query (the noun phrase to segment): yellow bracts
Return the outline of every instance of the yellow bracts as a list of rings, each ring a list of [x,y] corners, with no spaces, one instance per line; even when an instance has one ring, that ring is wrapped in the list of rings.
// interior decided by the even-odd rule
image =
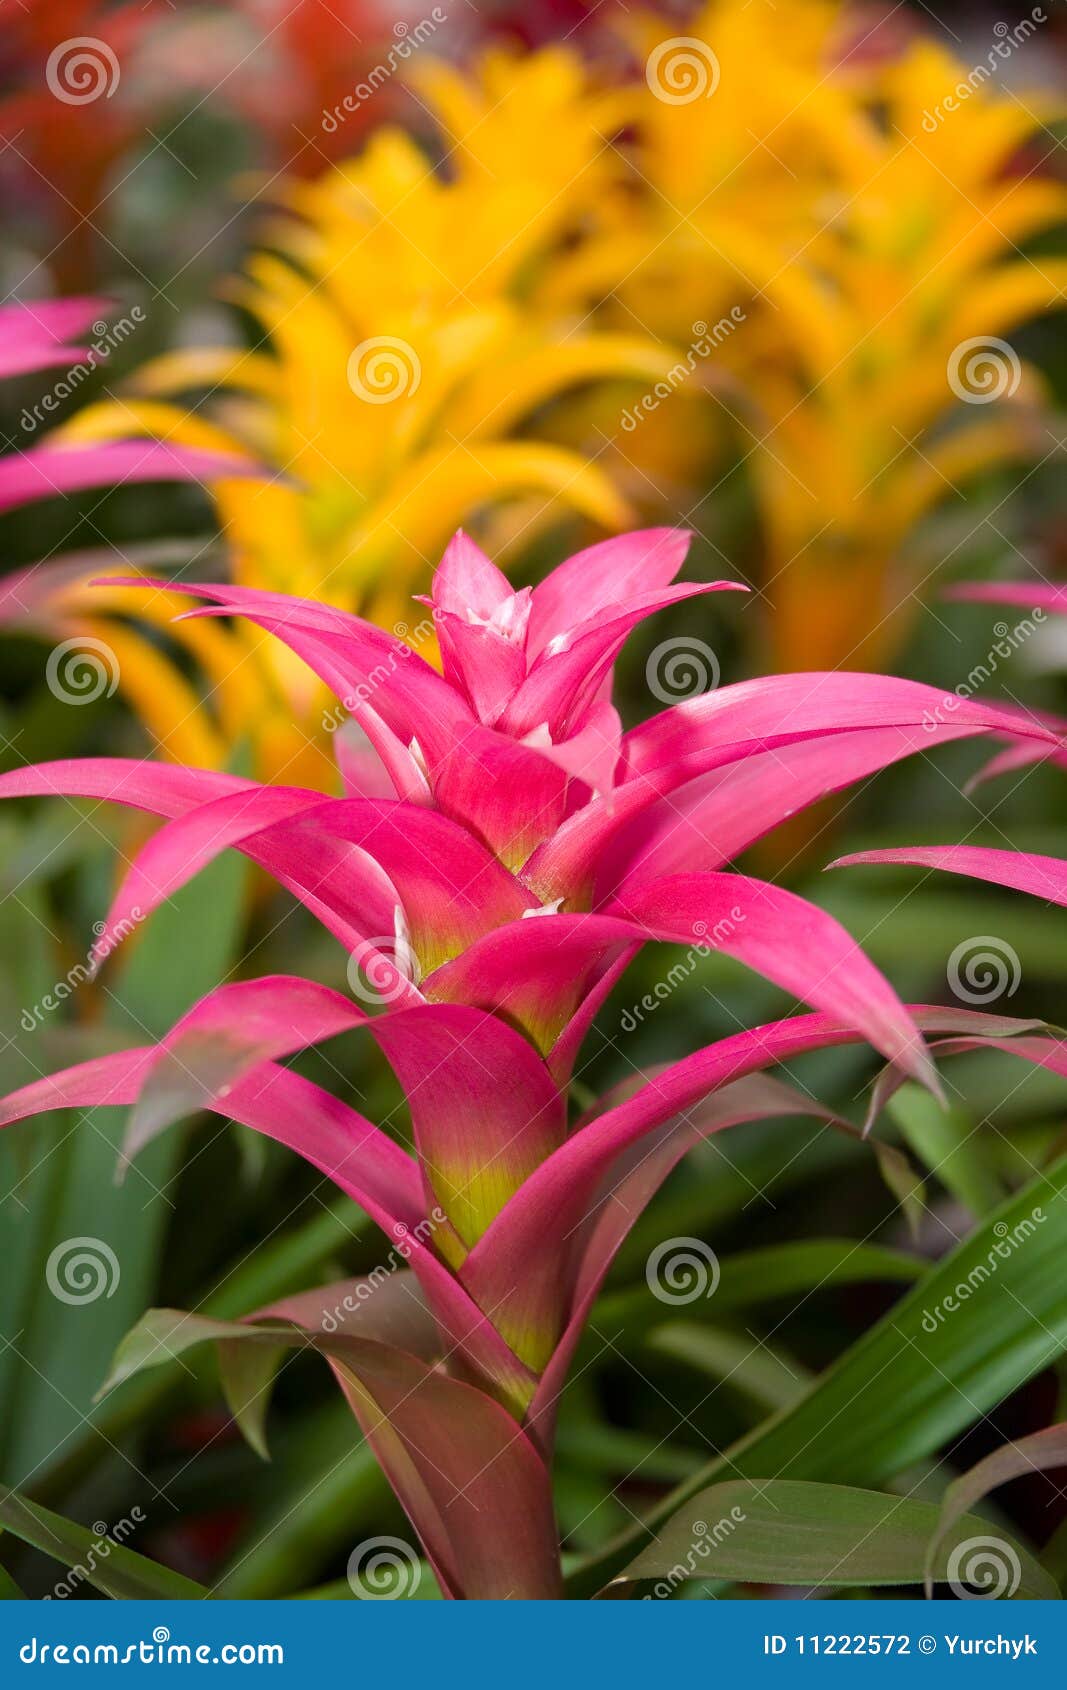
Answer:
[[[568,53],[554,51],[522,61],[491,55],[479,93],[444,65],[421,67],[422,98],[439,110],[447,153],[443,167],[401,130],[383,129],[355,161],[312,182],[284,185],[265,249],[254,254],[231,294],[259,323],[264,341],[256,350],[194,348],[164,356],[141,371],[123,397],[84,410],[65,431],[67,440],[102,440],[139,434],[241,451],[267,466],[263,480],[226,480],[212,489],[231,557],[232,574],[241,583],[329,600],[393,625],[411,620],[411,599],[457,527],[497,508],[580,517],[600,531],[626,526],[634,511],[590,456],[538,435],[538,418],[561,394],[607,380],[628,382],[636,395],[667,372],[673,355],[646,336],[599,326],[537,297],[539,276],[566,242],[578,237],[589,205],[621,170],[600,126],[617,124],[616,97],[585,92],[580,64]],[[323,699],[309,694],[299,668],[274,641],[245,639],[232,678],[212,669],[206,706],[220,760],[235,731],[254,742],[262,777],[295,781],[321,760]],[[162,694],[147,721],[164,751],[183,758],[193,742],[203,756],[212,735],[189,722],[187,688],[167,689],[177,717],[168,724]],[[126,629],[122,682],[139,708],[162,658]],[[302,738],[280,735],[276,702],[299,711]],[[94,614],[141,615],[130,601],[96,597]],[[515,100],[499,100],[495,82],[511,78]],[[182,400],[207,390],[188,410]]]
[[[238,581],[357,607],[389,627],[409,622],[411,599],[454,528],[474,520],[515,553],[545,523],[571,512],[601,531],[627,523],[637,507],[700,523],[732,450],[754,496],[759,528],[755,551],[774,667],[882,667],[894,653],[929,565],[915,543],[921,522],[979,472],[1043,455],[1040,382],[1003,338],[1062,299],[1067,264],[1025,254],[1028,241],[1064,217],[1066,190],[1040,173],[1047,109],[972,74],[930,39],[866,39],[857,14],[831,0],[712,0],[688,23],[682,52],[660,16],[627,23],[634,73],[607,86],[569,49],[487,54],[469,74],[420,54],[408,69],[419,106],[437,125],[432,150],[397,128],[378,131],[356,159],[314,181],[283,184],[262,245],[230,292],[261,326],[257,348],[188,348],[146,367],[121,400],[86,410],[65,432],[81,440],[143,434],[253,454],[267,474],[212,488]],[[185,649],[208,683],[201,707],[185,678],[162,684],[158,644],[139,652],[129,600],[94,605],[124,617],[123,683],[167,754],[222,760],[235,737],[252,740],[265,777],[327,781],[321,700],[274,641],[230,629],[226,654]],[[297,704],[300,735],[282,725]],[[132,615],[154,622],[150,597]]]

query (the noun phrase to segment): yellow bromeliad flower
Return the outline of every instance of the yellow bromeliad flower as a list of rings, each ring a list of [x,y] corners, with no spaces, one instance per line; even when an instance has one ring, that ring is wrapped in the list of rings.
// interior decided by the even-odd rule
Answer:
[[[187,349],[148,366],[123,400],[85,412],[70,431],[83,439],[142,432],[210,447],[242,446],[276,471],[264,481],[222,482],[214,491],[238,581],[358,606],[389,626],[409,617],[408,599],[458,523],[494,522],[494,550],[570,510],[601,529],[628,521],[632,504],[693,516],[718,487],[727,440],[753,488],[761,527],[756,552],[776,667],[882,666],[902,635],[913,588],[922,581],[915,536],[926,516],[974,474],[1045,451],[1038,425],[1039,382],[1002,338],[1061,298],[1067,265],[1025,255],[1025,243],[1063,217],[1067,193],[1040,173],[1045,103],[1004,93],[923,37],[905,45],[865,39],[855,11],[835,0],[709,0],[677,36],[650,14],[628,28],[639,75],[607,88],[572,50],[487,54],[470,74],[420,56],[409,74],[439,133],[433,155],[400,130],[381,130],[357,160],[314,181],[283,187],[277,212],[235,295],[264,331],[257,349]],[[236,734],[253,738],[266,777],[326,782],[319,704],[272,640],[229,631],[187,653],[210,686],[208,705],[129,624],[162,616],[153,597],[128,588],[110,604],[122,617],[123,677],[164,749],[183,761],[222,762]],[[1017,161],[1037,136],[1037,168]],[[288,725],[297,704],[304,736]]]
[[[807,324],[797,316],[790,357],[748,362],[739,336],[737,374],[751,399],[758,442],[750,460],[765,528],[774,654],[780,667],[884,666],[898,646],[933,560],[923,561],[912,538],[923,519],[982,471],[1047,455],[1050,441],[1040,423],[1042,384],[1003,337],[1065,298],[1067,262],[1025,254],[1023,243],[1067,214],[1067,192],[1057,183],[1012,166],[1012,158],[1042,124],[1041,108],[981,88],[969,103],[935,116],[946,94],[966,79],[965,68],[932,44],[921,40],[879,76],[875,160],[846,183],[847,201],[814,237],[809,253],[813,290]]]
[[[477,88],[441,64],[420,71],[422,97],[440,114],[445,156],[440,164],[401,130],[382,129],[358,158],[312,182],[283,185],[279,211],[232,293],[263,330],[257,349],[201,348],[170,353],[143,369],[122,398],[88,408],[66,429],[67,439],[100,440],[138,433],[250,453],[274,472],[261,480],[228,480],[213,487],[236,581],[356,607],[388,626],[411,617],[410,594],[423,583],[453,530],[490,510],[531,500],[607,530],[626,525],[632,510],[591,458],[538,435],[538,415],[562,393],[611,377],[629,379],[637,393],[666,374],[673,356],[645,336],[584,323],[578,312],[539,298],[540,277],[562,247],[581,238],[591,205],[609,192],[622,164],[604,139],[618,124],[619,96],[588,90],[577,58],[557,50],[521,60],[495,53],[485,62]],[[209,701],[198,711],[185,681],[174,675],[160,694],[154,684],[166,661],[127,626],[129,618],[166,616],[150,589],[123,588],[103,606],[122,617],[122,677],[165,752],[177,760],[221,763],[236,736],[253,740],[266,778],[327,782],[319,699],[282,647],[269,638],[197,641],[192,653],[210,686]],[[66,588],[52,609],[68,618],[84,611],[84,591]],[[205,391],[192,410],[176,400]],[[288,724],[296,704],[301,736]]]
[[[646,462],[685,461],[694,410],[706,409],[710,389],[724,426],[733,432],[756,494],[773,661],[780,668],[883,665],[902,635],[914,593],[929,569],[907,555],[921,519],[974,474],[1049,451],[1038,413],[1040,382],[1002,337],[1064,299],[1067,263],[1024,252],[1025,242],[1065,218],[1067,191],[1039,171],[1054,146],[1048,101],[997,90],[995,49],[979,75],[924,37],[890,54],[863,38],[855,12],[826,0],[796,0],[788,9],[764,0],[710,0],[677,40],[657,18],[636,27],[647,83],[635,91],[633,156],[644,221],[631,229],[633,263],[615,287],[629,318],[688,349],[666,402],[623,439],[620,484],[638,488],[650,478]],[[1036,144],[1034,161],[1017,162],[1026,143]]]

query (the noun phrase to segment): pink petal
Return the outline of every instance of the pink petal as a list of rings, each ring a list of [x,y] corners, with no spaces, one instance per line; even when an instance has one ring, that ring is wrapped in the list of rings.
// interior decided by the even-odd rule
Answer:
[[[704,764],[706,752],[713,749],[769,750],[807,736],[861,728],[924,727],[933,744],[942,728],[969,727],[976,731],[1020,733],[1023,729],[1021,714],[978,699],[963,699],[919,683],[893,677],[833,671],[771,676],[726,687],[679,704],[638,726],[627,737],[624,745],[631,779],[682,761]],[[1056,736],[1035,720],[1026,736],[1056,744]]]
[[[432,601],[438,610],[464,617],[471,611],[481,620],[487,621],[514,596],[514,589],[504,574],[463,530],[459,530],[449,543],[434,574]]]
[[[405,1254],[424,1289],[449,1351],[494,1393],[520,1413],[532,1394],[534,1381],[427,1242],[442,1234],[443,1226],[432,1214],[427,1225],[418,1171],[402,1149],[366,1119],[303,1077],[267,1061],[249,1069],[237,1052],[227,1071],[237,1077],[212,1095],[204,1074],[184,1076],[186,1099],[174,1096],[175,1118],[188,1107],[210,1109],[286,1145],[334,1181],[393,1238],[402,1238]],[[0,1101],[0,1125],[55,1109],[126,1105],[136,1102],[148,1075],[161,1059],[159,1046],[110,1054],[30,1084]]]
[[[627,920],[587,914],[558,913],[531,916],[495,929],[424,981],[425,995],[436,1001],[473,1004],[517,1024],[544,1054],[552,1048],[586,995],[592,990],[600,974],[624,953],[628,955],[649,935],[646,930]]]
[[[99,487],[164,480],[192,480],[203,482],[260,475],[264,472],[249,460],[218,453],[148,441],[122,441],[90,446],[39,447],[0,458],[0,511],[42,499]]]
[[[858,853],[843,857],[829,866],[833,868],[874,863],[894,863],[940,870],[983,880],[1039,897],[1056,904],[1067,904],[1067,862],[1060,859],[1031,853],[980,847],[948,846],[944,847],[898,848]]]
[[[0,308],[0,379],[47,367],[72,366],[81,361],[92,362],[92,352],[88,348],[63,344],[73,336],[79,335],[98,319],[106,317],[111,311],[110,301],[89,297],[70,297],[57,300],[20,302]]]
[[[570,630],[575,624],[575,609],[579,609],[582,622],[595,619],[603,612],[614,610],[621,602],[669,586],[681,568],[693,536],[689,530],[660,528],[627,533],[586,548],[559,565],[533,590],[528,639],[529,657],[536,658],[553,638]]]
[[[506,1411],[483,1392],[379,1344],[379,1363],[364,1354],[351,1367],[340,1363],[334,1368],[369,1443],[425,1546],[444,1592],[453,1598],[491,1600],[558,1598],[562,1591],[550,1476],[545,1462],[527,1434]]]
[[[262,1063],[282,1058],[367,1022],[367,1014],[337,992],[300,977],[276,975],[219,986],[196,1003],[165,1036],[141,1087],[127,1132],[125,1152],[129,1158],[176,1120],[230,1097],[236,1081]]]
[[[999,732],[1032,738],[1055,748],[1058,737],[1040,722],[1025,726],[1020,713],[942,693],[919,684],[887,677],[836,673],[777,676],[733,685],[675,706],[625,736],[623,746],[625,768],[614,791],[577,811],[531,856],[522,877],[545,903],[560,897],[589,901],[596,871],[609,841],[635,818],[685,783],[714,770],[812,738],[835,736],[858,729],[921,728],[929,733],[931,745],[967,732]]]
[[[524,681],[526,673],[526,659],[523,644],[504,637],[492,627],[470,622],[467,618],[439,610],[435,617],[444,675],[455,685],[461,688],[481,721],[490,727],[496,722]]]
[[[394,798],[398,796],[398,790],[379,754],[375,750],[364,728],[354,721],[345,720],[334,729],[332,740],[332,747],[345,796],[351,798]]]
[[[1043,582],[984,582],[956,584],[945,589],[942,597],[952,600],[1011,605],[1054,614],[1067,614],[1067,587]]]
[[[110,1053],[42,1078],[12,1092],[0,1101],[0,1126],[53,1110],[70,1108],[89,1109],[97,1107],[128,1105],[135,1101],[144,1078],[157,1054],[153,1046]]]
[[[775,1022],[730,1036],[688,1056],[652,1078],[633,1097],[579,1127],[523,1185],[468,1256],[462,1268],[462,1280],[479,1305],[494,1308],[494,1321],[517,1351],[541,1368],[558,1340],[570,1308],[573,1268],[568,1244],[597,1210],[597,1190],[629,1149],[727,1084],[812,1050],[858,1042],[859,1034],[833,1017],[817,1014]],[[960,1027],[960,1013],[910,1005],[916,1025],[923,1031]]]
[[[546,722],[555,740],[577,731],[628,635],[638,624],[657,611],[692,597],[725,590],[748,591],[738,583],[723,581],[711,583],[687,584],[643,594],[625,603],[604,608],[597,617],[587,618],[582,600],[583,619],[566,633],[558,634],[533,662],[527,677],[502,714],[501,729],[520,737]]]
[[[140,852],[111,909],[101,948],[113,933],[141,920],[225,848],[235,845],[266,867],[328,923],[351,948],[356,939],[382,939],[394,933],[396,903],[405,908],[414,953],[428,970],[497,924],[517,918],[532,900],[484,847],[448,819],[429,810],[386,800],[323,800],[322,795],[295,788],[263,787],[214,801],[164,827]],[[340,841],[361,847],[349,851]]]
[[[524,1422],[542,1445],[550,1446],[557,1408],[571,1360],[612,1261],[641,1214],[677,1163],[697,1144],[715,1132],[757,1120],[798,1117],[835,1121],[833,1113],[795,1088],[769,1076],[753,1074],[719,1091],[688,1115],[659,1129],[651,1142],[644,1140],[618,1162],[597,1198],[597,1206],[583,1229],[570,1314],[560,1339],[544,1371]]]
[[[259,783],[213,770],[194,769],[136,759],[112,758],[68,759],[14,769],[0,775],[0,798],[30,796],[101,799],[169,818],[181,816],[200,805],[227,795],[256,792]]]
[[[377,1018],[369,1028],[402,1083],[410,1107],[416,1141],[430,1191],[466,1244],[473,1243],[535,1168],[563,1141],[566,1121],[565,1100],[527,1041],[500,1020],[471,1006],[439,1004]]]
[[[771,752],[758,753],[686,783],[670,794],[669,802],[656,803],[620,830],[609,846],[597,875],[596,898],[598,902],[629,883],[698,868],[716,868],[731,860],[779,824],[820,799],[928,747],[928,736],[919,728],[887,728],[803,740]],[[940,733],[938,743],[970,735],[974,730],[965,727]]]

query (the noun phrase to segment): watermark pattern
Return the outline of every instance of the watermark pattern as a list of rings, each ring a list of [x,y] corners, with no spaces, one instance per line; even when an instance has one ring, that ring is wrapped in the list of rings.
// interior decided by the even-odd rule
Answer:
[[[1018,355],[1008,342],[998,337],[978,335],[964,340],[954,347],[948,359],[947,376],[949,386],[956,397],[967,404],[982,405],[1013,396],[1018,390],[1022,377],[1022,367]]]
[[[70,1306],[80,1306],[113,1296],[121,1279],[120,1265],[115,1253],[107,1243],[95,1237],[74,1237],[61,1242],[51,1251],[46,1264],[45,1277],[48,1288],[56,1299]]]
[[[698,366],[748,318],[742,306],[734,305],[728,313],[711,326],[701,319],[692,324],[693,338],[685,354],[660,381],[635,404],[627,408],[622,414],[621,425],[625,432],[633,432],[645,417],[655,412],[663,401],[669,398],[692,377]]]
[[[715,652],[703,641],[689,634],[669,638],[659,643],[649,655],[645,671],[647,686],[654,697],[667,706],[715,690],[720,681],[720,667]]]
[[[346,970],[349,987],[356,999],[374,1006],[394,1002],[405,994],[409,986],[419,986],[422,976],[421,967],[408,937],[403,915],[398,906],[396,931],[390,935],[374,937],[363,941],[349,956]]]
[[[151,1638],[122,1644],[111,1642],[75,1643],[43,1641],[34,1636],[19,1648],[19,1661],[26,1665],[86,1666],[155,1665],[167,1666],[210,1665],[285,1665],[284,1645],[278,1643],[236,1642],[190,1644],[171,1641],[170,1629],[161,1625],[153,1629]]]
[[[998,1241],[989,1250],[984,1261],[978,1261],[946,1296],[931,1308],[924,1309],[921,1321],[923,1330],[931,1334],[936,1333],[947,1317],[958,1311],[961,1303],[968,1301],[996,1274],[1002,1261],[1010,1259],[1014,1252],[1029,1240],[1047,1217],[1042,1208],[1037,1206],[1011,1228],[1005,1221],[997,1222],[993,1229]]]
[[[631,1033],[652,1014],[693,974],[700,960],[728,938],[745,919],[745,913],[740,906],[734,905],[709,931],[707,923],[699,920],[693,924],[694,944],[689,947],[681,960],[673,964],[663,979],[624,1012],[619,1026],[623,1032]]]
[[[77,635],[62,642],[50,652],[46,665],[46,682],[50,691],[61,703],[77,705],[91,704],[103,697],[112,697],[119,685],[120,671],[116,654],[104,641],[88,635]]]
[[[46,66],[46,84],[53,96],[67,105],[85,105],[103,97],[110,99],[116,91],[120,80],[120,65],[114,50],[103,40],[88,35],[65,39],[50,52]]]
[[[997,38],[984,60],[973,66],[969,73],[931,109],[924,110],[921,127],[928,133],[934,133],[947,117],[955,112],[983,87],[999,70],[1000,64],[1011,58],[1015,50],[1031,38],[1039,25],[1047,22],[1047,15],[1041,5],[1033,7],[1028,17],[1013,26],[1001,21],[994,25],[993,33]]]
[[[112,1527],[101,1521],[93,1522],[92,1529],[94,1539],[85,1554],[85,1558],[71,1566],[66,1577],[43,1596],[43,1600],[64,1600],[76,1592],[79,1585],[90,1580],[93,1573],[108,1558],[115,1547],[123,1544],[147,1518],[142,1509],[137,1504],[131,1508],[129,1516],[123,1518]]]
[[[442,1225],[447,1224],[447,1217],[440,1207],[436,1207],[412,1229],[399,1222],[394,1224],[395,1241],[389,1253],[386,1263],[380,1264],[353,1287],[335,1307],[322,1315],[321,1324],[324,1331],[333,1335],[343,1327],[347,1316],[356,1314],[361,1306],[370,1300],[379,1287],[388,1281],[401,1264],[407,1262],[413,1253],[413,1243],[421,1245]]]
[[[947,967],[947,982],[955,998],[972,1005],[988,1005],[1005,996],[1013,997],[1021,981],[1021,964],[1017,953],[1008,942],[993,935],[976,935],[960,942],[950,954]]]
[[[735,1530],[747,1520],[747,1516],[739,1505],[734,1505],[728,1514],[710,1526],[706,1520],[698,1519],[693,1522],[691,1545],[683,1560],[675,1564],[643,1599],[647,1600],[664,1599],[670,1596],[678,1586],[699,1573],[701,1564],[710,1554],[712,1549],[730,1537]]]
[[[416,49],[433,36],[439,26],[447,21],[447,13],[439,6],[434,6],[428,15],[412,27],[401,19],[392,27],[396,39],[380,62],[333,108],[322,112],[321,127],[328,134],[334,134],[347,116],[353,114],[369,101],[406,61]]]
[[[362,1600],[412,1599],[421,1582],[422,1570],[418,1556],[410,1544],[395,1536],[379,1536],[359,1543],[348,1558],[347,1579],[354,1595]]]
[[[998,672],[1000,663],[1009,659],[1037,630],[1048,619],[1046,611],[1041,607],[1034,607],[1027,616],[1020,619],[1013,627],[1001,620],[994,624],[993,631],[996,642],[981,661],[972,668],[965,680],[958,683],[953,692],[944,695],[936,709],[924,711],[922,719],[924,730],[928,733],[936,732],[959,707],[960,703],[970,698],[985,687]]]
[[[335,706],[325,712],[321,724],[323,732],[335,733],[353,713],[369,702],[380,687],[396,675],[404,662],[417,652],[419,647],[431,639],[435,631],[434,617],[423,618],[412,630],[405,622],[395,624],[392,631],[398,641],[403,642],[389,656],[387,660],[375,665],[352,691],[343,695]]]
[[[685,105],[714,95],[720,81],[720,64],[710,45],[698,38],[679,36],[660,42],[648,56],[645,68],[646,83],[654,96],[663,103],[671,105]]]
[[[359,344],[350,355],[347,366],[348,384],[358,399],[371,404],[386,404],[415,394],[421,385],[422,373],[420,360],[414,348],[403,338],[382,335],[368,338]]]
[[[23,1009],[20,1018],[20,1025],[25,1032],[31,1032],[60,1007],[82,984],[94,979],[101,965],[122,940],[129,936],[144,917],[140,906],[132,906],[130,915],[118,922],[109,934],[106,922],[98,921],[92,925],[97,938],[84,961],[74,964],[63,979],[57,982],[35,1005]]]
[[[646,1262],[645,1278],[649,1288],[659,1301],[670,1304],[685,1305],[714,1295],[720,1281],[720,1265],[714,1250],[703,1241],[692,1237],[676,1237],[662,1242],[651,1251]]]
[[[1022,1571],[1018,1555],[1010,1544],[994,1536],[983,1536],[969,1539],[955,1546],[948,1559],[948,1582],[956,1597],[965,1600],[986,1600],[1009,1599],[1020,1586]]]
[[[100,318],[91,325],[93,339],[85,357],[74,362],[52,388],[31,406],[24,407],[20,417],[20,425],[25,433],[31,433],[45,421],[46,417],[59,410],[64,401],[74,396],[93,373],[117,348],[121,347],[134,331],[146,321],[145,311],[138,305],[133,305],[127,314],[110,323]]]

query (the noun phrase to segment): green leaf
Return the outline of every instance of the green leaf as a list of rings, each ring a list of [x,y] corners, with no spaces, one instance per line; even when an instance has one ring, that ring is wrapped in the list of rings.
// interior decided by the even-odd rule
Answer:
[[[0,1565],[0,1600],[25,1600],[23,1592],[5,1568]]]
[[[1018,1439],[995,1450],[953,1482],[943,1498],[936,1534],[929,1547],[927,1579],[929,1584],[942,1541],[964,1511],[999,1486],[1015,1478],[1067,1466],[1067,1424],[1060,1424]]]
[[[243,1257],[195,1304],[205,1316],[224,1319],[248,1314],[322,1278],[320,1268],[341,1248],[369,1235],[373,1224],[348,1198],[339,1198],[310,1221],[262,1244],[253,1255]],[[101,1404],[80,1437],[69,1441],[62,1458],[51,1466],[34,1486],[48,1499],[65,1496],[97,1458],[104,1456],[155,1409],[162,1398],[189,1377],[182,1362],[160,1354],[159,1366],[127,1383]]]
[[[752,1335],[707,1327],[688,1321],[668,1321],[653,1333],[647,1346],[657,1353],[679,1361],[739,1392],[764,1411],[790,1405],[803,1395],[811,1377],[801,1365],[778,1349],[754,1339]]]
[[[986,1142],[969,1113],[957,1107],[942,1108],[930,1094],[914,1084],[905,1084],[888,1103],[888,1111],[899,1127],[904,1137],[925,1167],[967,1208],[973,1217],[980,1219],[1004,1201],[1007,1192],[988,1155]]]
[[[710,1319],[784,1298],[811,1294],[840,1285],[872,1283],[910,1284],[921,1278],[928,1265],[925,1261],[900,1251],[846,1239],[822,1239],[769,1246],[720,1258],[720,1279],[713,1298],[688,1306],[687,1320],[706,1314]],[[608,1293],[597,1301],[590,1326],[598,1333],[609,1333],[621,1345],[664,1318],[664,1306],[646,1284],[630,1290]]]
[[[922,1579],[930,1535],[938,1520],[938,1505],[851,1487],[789,1480],[727,1481],[702,1490],[660,1528],[654,1541],[646,1546],[613,1583],[657,1580],[656,1594],[666,1595],[689,1579],[714,1578],[730,1582],[836,1588],[919,1584]],[[999,1557],[1005,1573],[1004,1593],[1021,1598],[1059,1599],[1058,1588],[1029,1552],[1008,1537],[990,1538],[988,1522],[968,1514],[947,1533],[938,1551],[934,1568],[935,1581],[968,1584],[978,1539]]]
[[[135,1600],[158,1599],[203,1599],[211,1594],[205,1587],[27,1499],[15,1490],[0,1491],[0,1525],[14,1536],[74,1571],[78,1577],[113,1598]]]
[[[32,1213],[32,1250],[29,1241],[17,1276],[23,1299],[17,1327],[3,1329],[12,1338],[17,1330],[18,1359],[4,1395],[8,1421],[3,1474],[14,1483],[35,1479],[83,1440],[93,1416],[92,1397],[119,1340],[155,1296],[161,1245],[174,1208],[168,1191],[183,1154],[180,1134],[168,1134],[144,1153],[123,1185],[114,1183],[126,1112],[118,1108],[57,1116],[55,1127],[45,1127],[47,1154],[31,1189],[21,1195]],[[243,919],[247,864],[235,853],[226,853],[155,913],[104,968],[98,987],[106,997],[110,1032],[120,1031],[127,1045],[159,1038],[184,1011],[225,974],[237,950]],[[86,1275],[89,1297],[64,1266],[81,1251],[91,1265]],[[15,1143],[28,1129],[18,1127],[4,1137]]]
[[[585,1565],[575,1576],[575,1592],[598,1587],[682,1502],[727,1472],[755,1478],[788,1477],[878,1485],[928,1457],[1053,1360],[1067,1347],[1067,1278],[1062,1270],[1067,1238],[1067,1159],[1062,1159],[1017,1194],[926,1277],[823,1374],[801,1402],[763,1424],[663,1502],[644,1525],[634,1527],[607,1555]]]

